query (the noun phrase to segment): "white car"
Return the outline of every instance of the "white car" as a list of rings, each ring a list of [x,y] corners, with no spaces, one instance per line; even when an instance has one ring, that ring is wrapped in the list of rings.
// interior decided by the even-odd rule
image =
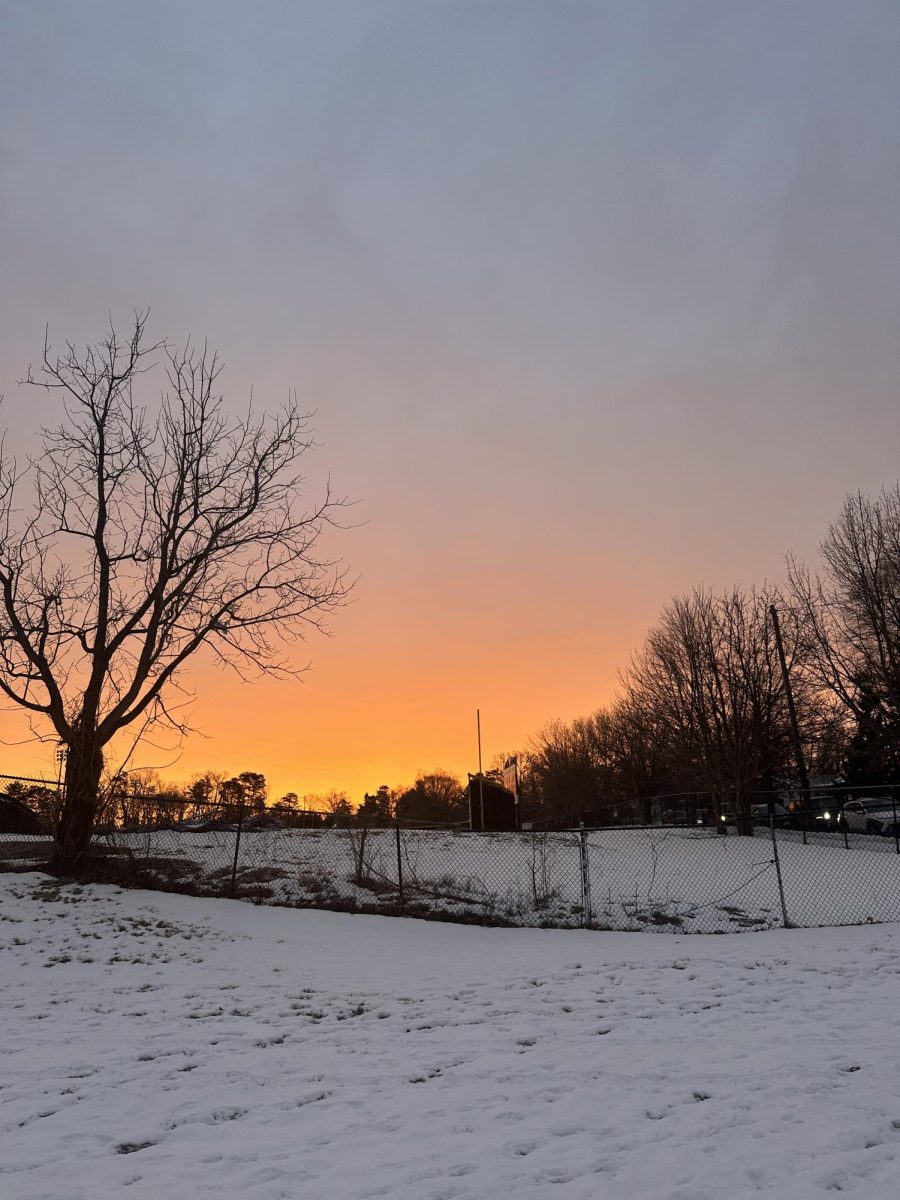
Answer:
[[[893,812],[890,801],[878,800],[870,798],[844,802],[838,820],[840,827],[852,832],[876,834],[882,833],[887,826],[893,825]]]

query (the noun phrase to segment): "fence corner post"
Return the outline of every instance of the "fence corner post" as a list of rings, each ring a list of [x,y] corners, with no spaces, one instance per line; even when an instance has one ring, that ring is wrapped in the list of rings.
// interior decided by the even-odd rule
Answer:
[[[401,836],[400,823],[399,819],[395,819],[396,854],[397,858],[398,893],[399,905],[402,910],[404,904],[404,897],[401,846]]]
[[[787,911],[777,839],[775,829],[775,819],[773,802],[769,801],[769,819],[774,861],[775,866],[784,927],[788,929],[792,927]]]
[[[582,897],[582,927],[589,928],[592,923],[592,910],[590,880],[589,858],[587,836],[586,830],[582,827],[579,831],[579,843],[580,865]]]
[[[236,876],[239,858],[242,827],[244,816],[244,808],[242,802],[239,808],[234,855],[231,874],[229,894],[233,899],[236,891]]]

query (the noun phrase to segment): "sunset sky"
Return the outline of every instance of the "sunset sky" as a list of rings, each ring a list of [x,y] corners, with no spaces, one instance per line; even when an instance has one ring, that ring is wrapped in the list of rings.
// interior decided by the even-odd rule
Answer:
[[[243,683],[199,661],[186,681],[195,689],[194,734],[179,753],[147,746],[141,760],[180,780],[201,769],[265,772],[272,795],[395,785],[436,767],[475,770],[475,707],[481,707],[485,757],[521,746],[545,720],[587,713],[613,695],[619,670],[670,596],[693,586],[781,579],[786,549],[809,559],[847,490],[873,490],[900,477],[900,6],[893,0],[738,2],[455,0],[76,2],[0,3],[0,414],[18,448],[53,405],[16,385],[44,338],[90,340],[149,305],[154,336],[207,338],[223,352],[228,402],[280,403],[294,386],[322,443],[309,462],[311,497],[329,471],[336,489],[358,500],[349,518],[356,526],[330,543],[358,579],[352,604],[332,618],[333,638],[311,637],[297,660],[312,663],[303,683]],[[2,746],[2,773],[50,771],[52,745]],[[7,713],[0,734],[15,743],[28,729]]]

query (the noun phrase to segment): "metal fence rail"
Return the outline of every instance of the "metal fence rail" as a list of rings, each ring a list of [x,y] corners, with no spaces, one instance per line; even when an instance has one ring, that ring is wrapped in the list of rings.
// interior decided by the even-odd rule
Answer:
[[[93,872],[99,879],[203,895],[232,896],[261,903],[388,913],[500,924],[692,933],[755,930],[783,925],[820,926],[900,920],[900,853],[888,813],[876,832],[831,827],[819,809],[757,818],[753,826],[731,824],[664,827],[659,825],[508,833],[476,833],[454,828],[386,821],[373,825],[343,822],[319,813],[294,814],[290,826],[277,825],[265,814],[208,806],[198,815],[156,804],[148,819],[95,834]],[[47,837],[0,833],[0,869],[41,869],[47,862],[53,845]]]

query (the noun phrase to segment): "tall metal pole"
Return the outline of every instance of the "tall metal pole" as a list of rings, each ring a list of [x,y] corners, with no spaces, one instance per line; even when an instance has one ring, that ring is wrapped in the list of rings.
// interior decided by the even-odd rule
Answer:
[[[481,738],[480,709],[476,709],[477,725],[478,755],[480,817],[481,830],[483,833],[485,828],[484,819],[483,788],[482,753]]]
[[[771,603],[770,610],[778,655],[786,694],[791,732],[799,779],[803,790],[805,806],[809,804],[810,784],[802,748],[793,693],[785,656],[778,615],[775,605]]]

